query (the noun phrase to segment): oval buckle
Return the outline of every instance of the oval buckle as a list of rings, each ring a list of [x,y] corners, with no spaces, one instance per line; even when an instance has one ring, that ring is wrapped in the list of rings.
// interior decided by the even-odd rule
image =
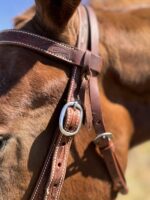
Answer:
[[[69,137],[74,135],[78,132],[81,127],[83,118],[83,110],[80,104],[76,101],[74,102],[70,102],[64,105],[60,114],[59,123],[59,128],[62,134]],[[80,119],[78,127],[75,131],[71,132],[65,130],[64,127],[64,120],[66,113],[66,112],[69,107],[73,107],[74,109],[78,109],[80,112]]]

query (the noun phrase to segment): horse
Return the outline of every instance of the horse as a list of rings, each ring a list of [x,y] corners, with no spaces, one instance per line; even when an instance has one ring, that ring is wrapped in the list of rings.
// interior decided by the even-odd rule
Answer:
[[[62,97],[66,89],[68,80],[70,76],[70,69],[65,65],[47,57],[21,47],[7,45],[5,46],[0,46],[0,108],[0,195],[1,199],[17,200],[21,199],[26,200],[30,199],[45,159],[53,133],[56,122],[56,113],[60,112],[57,108]],[[93,6],[98,19],[100,31],[99,51],[103,60],[103,67],[99,79],[100,100],[101,104],[103,119],[106,130],[113,133],[113,139],[115,146],[115,150],[123,171],[125,171],[127,164],[127,156],[130,148],[143,142],[149,140],[150,123],[149,125],[150,101],[149,85],[150,79],[149,67],[150,59],[149,51],[150,45],[150,7],[143,8],[114,10]],[[111,200],[116,198],[117,194],[113,189],[109,175],[105,165],[97,150],[92,142],[95,137],[94,130],[88,132],[83,125],[78,134],[75,136],[69,157],[66,178],[61,193],[60,199],[63,200],[92,200]],[[34,10],[35,14],[31,13],[32,19],[27,18],[16,22],[17,28],[23,30],[43,36],[74,46],[76,43],[79,30],[79,18],[77,10],[80,0],[71,1],[63,0],[61,2],[57,0],[36,0]]]
[[[109,0],[104,1],[102,0],[92,0],[90,3],[93,5],[91,6],[103,7],[111,9],[119,9],[123,8],[121,9],[126,8],[128,9],[133,8],[131,9],[139,7],[140,8],[145,7],[149,7],[150,0],[149,2],[149,0],[145,0],[141,2],[140,0],[119,0],[121,1]]]

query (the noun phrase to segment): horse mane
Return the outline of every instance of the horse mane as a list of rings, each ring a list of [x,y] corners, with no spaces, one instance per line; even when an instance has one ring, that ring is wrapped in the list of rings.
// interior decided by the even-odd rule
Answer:
[[[144,0],[144,4],[143,2],[142,4],[140,0],[122,0],[118,1],[114,0],[94,0],[90,1],[91,6],[98,9],[100,8],[112,10],[116,11],[119,10],[125,10],[134,9],[145,8],[149,6],[150,6],[150,0]],[[32,18],[35,14],[35,5],[32,5],[32,6],[19,15],[14,18],[13,23],[14,27],[16,28],[20,28]]]
[[[150,58],[149,54],[150,50],[150,6],[142,8],[138,7],[133,9],[129,8],[122,9],[118,11],[106,9],[98,9],[97,14],[100,24],[102,24],[101,29],[101,38],[102,42],[105,47],[107,52],[108,52],[108,56],[109,64],[107,62],[107,68],[112,69],[117,76],[117,79],[122,83],[137,92],[144,92],[149,90],[148,82],[150,82],[150,76],[149,72],[150,68],[149,64],[150,62]]]
[[[150,25],[150,6],[147,4],[150,0],[146,0],[144,4],[139,4],[139,0],[134,0],[134,4],[133,2],[127,0],[117,1],[112,0],[104,2],[103,0],[99,1],[101,2],[96,4],[97,0],[91,2],[93,8],[96,10],[100,23],[102,23],[101,34],[101,38],[103,45],[108,53],[108,58],[104,58],[104,62],[107,61],[106,65],[109,69],[113,70],[120,82],[136,92],[142,92],[148,89],[147,87],[150,80],[149,70],[149,64],[150,60],[149,55],[150,47],[149,43]],[[24,26],[35,14],[35,7],[34,5],[22,14],[14,19],[14,24],[15,28],[20,28]],[[122,6],[127,5],[124,7]]]
[[[27,22],[31,20],[31,19],[35,14],[35,5],[34,5],[21,14],[15,17],[13,21],[14,27],[18,29],[24,26]]]
[[[145,1],[137,0],[118,0],[120,1],[114,0],[92,0],[91,3],[91,5],[98,8],[100,7],[104,7],[108,9],[112,9],[116,10],[121,9],[131,9],[145,7],[150,6],[150,0],[143,0]]]
[[[0,88],[1,92],[0,105],[1,103],[0,112],[2,113],[0,121],[2,125],[8,126],[8,129],[1,130],[7,137],[7,132],[11,136],[7,150],[2,152],[2,167],[0,193],[4,199],[9,199],[13,198],[22,199],[29,199],[30,192],[34,186],[43,163],[51,140],[54,134],[53,130],[57,121],[56,119],[60,104],[59,102],[65,90],[70,72],[70,68],[63,63],[60,63],[55,60],[20,47],[11,47],[9,45],[0,49],[1,54],[1,81]],[[130,145],[134,145],[145,140],[149,137],[150,124],[148,120],[150,108],[150,39],[150,7],[146,5],[141,7],[137,4],[133,6],[117,7],[114,3],[125,2],[125,0],[106,0],[111,6],[107,7],[103,4],[95,2],[102,2],[102,0],[93,0],[93,6],[97,15],[98,20],[100,27],[100,40],[99,44],[101,56],[104,64],[100,79],[101,106],[106,130],[113,133],[117,155],[124,169],[126,164],[127,152]],[[70,155],[68,175],[69,177],[66,182],[62,194],[62,199],[79,199],[87,199],[100,197],[100,199],[110,199],[110,195],[117,195],[112,193],[113,188],[110,184],[110,179],[106,171],[104,163],[99,158],[97,150],[91,141],[94,139],[92,133],[84,135],[86,131],[84,127],[80,134],[75,138],[73,148]],[[14,19],[14,28],[19,29],[33,33],[43,34],[43,36],[47,36],[42,25],[34,18],[35,12],[35,6],[33,6]],[[58,36],[62,34],[72,37],[76,37],[78,32],[75,25],[79,26],[76,8],[76,14],[73,19],[70,29],[65,30],[65,33],[55,32],[49,25],[48,34],[52,32],[58,41],[66,41],[64,40],[59,40]],[[44,20],[43,13],[52,13],[45,9],[39,18]],[[45,1],[41,1],[45,7]],[[73,174],[73,180],[69,179]],[[24,198],[18,198],[23,194]],[[55,110],[57,103],[59,107]],[[90,170],[92,165],[94,171]],[[57,12],[60,8],[61,7],[57,7]],[[67,1],[72,3],[75,1]],[[19,177],[17,182],[16,177]],[[59,18],[57,18],[60,24]]]

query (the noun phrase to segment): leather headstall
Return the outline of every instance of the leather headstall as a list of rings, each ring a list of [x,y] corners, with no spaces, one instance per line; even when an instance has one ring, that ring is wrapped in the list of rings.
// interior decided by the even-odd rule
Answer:
[[[69,81],[69,89],[67,98],[67,102],[64,106],[60,114],[59,125],[55,132],[55,137],[53,143],[50,147],[42,170],[30,200],[54,200],[59,199],[61,189],[64,181],[67,164],[67,160],[72,140],[75,134],[79,131],[84,117],[87,128],[91,128],[93,125],[96,135],[94,142],[99,148],[106,165],[107,169],[112,181],[114,190],[119,191],[125,195],[128,191],[123,173],[115,153],[113,142],[111,138],[112,134],[105,131],[99,100],[100,100],[98,82],[98,75],[100,74],[102,66],[102,60],[99,54],[99,50],[98,46],[99,42],[99,30],[97,20],[92,8],[80,5],[78,11],[80,19],[80,29],[77,43],[77,47],[72,47],[66,44],[57,42],[53,40],[31,33],[20,30],[7,30],[0,33],[0,45],[7,45],[22,46],[20,47],[31,49],[39,53],[47,55],[48,57],[52,57],[69,64],[72,66],[72,75]]]

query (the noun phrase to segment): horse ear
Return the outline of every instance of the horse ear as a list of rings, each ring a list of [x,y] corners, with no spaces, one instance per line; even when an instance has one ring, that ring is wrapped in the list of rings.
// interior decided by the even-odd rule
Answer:
[[[47,23],[44,25],[47,25],[51,23],[53,23],[53,26],[55,26],[60,29],[64,28],[67,24],[70,18],[71,18],[78,6],[81,1],[82,0],[35,0],[36,4],[37,13],[44,23]]]

